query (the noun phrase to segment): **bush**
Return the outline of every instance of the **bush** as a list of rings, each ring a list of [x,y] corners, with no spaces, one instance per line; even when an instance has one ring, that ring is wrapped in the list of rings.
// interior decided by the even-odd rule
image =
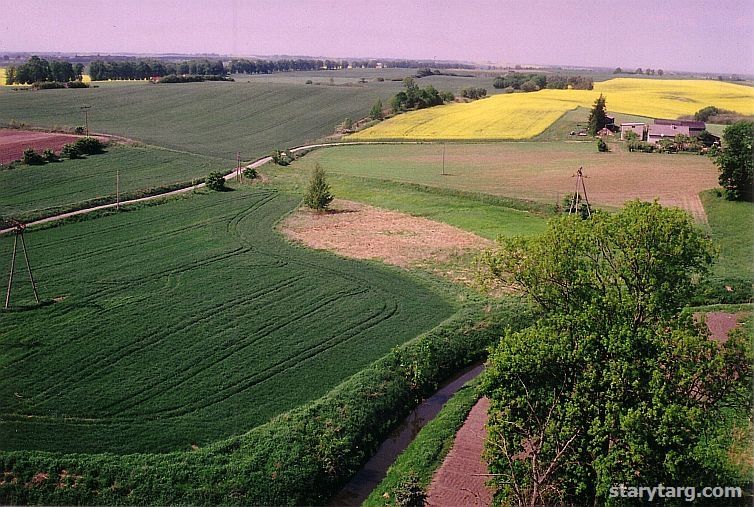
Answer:
[[[75,88],[88,88],[91,86],[90,85],[81,81],[72,81],[67,83],[67,87],[72,89]]]
[[[48,162],[55,162],[59,161],[59,158],[52,149],[46,149],[43,153],[42,155],[45,161]]]
[[[79,139],[74,143],[80,154],[93,155],[103,153],[105,145],[98,139],[91,137],[85,137]]]
[[[305,205],[312,209],[321,211],[326,209],[333,200],[329,185],[326,181],[325,177],[325,173],[321,166],[317,163],[312,174],[311,179],[304,198]]]
[[[410,472],[404,480],[398,485],[394,491],[394,496],[396,505],[402,507],[423,507],[426,499],[426,495],[421,485],[417,475],[413,472]]]
[[[600,137],[597,141],[597,147],[599,152],[608,152],[609,148],[606,142],[601,138]]]
[[[32,89],[37,90],[57,89],[61,89],[65,88],[65,84],[63,83],[52,81],[53,82],[48,82],[36,82],[32,84]]]
[[[272,160],[276,165],[286,166],[290,164],[295,158],[288,152],[283,150],[275,150],[271,155]]]
[[[73,159],[77,159],[82,157],[82,154],[79,149],[76,143],[70,143],[65,145],[64,145],[60,152],[60,156],[64,158]]]
[[[226,190],[225,182],[226,181],[222,172],[211,172],[205,180],[205,183],[208,188],[215,191],[221,191]]]
[[[258,177],[258,173],[256,169],[257,168],[250,167],[246,167],[243,172],[243,176],[248,179],[255,179]]]
[[[44,165],[45,161],[42,155],[41,155],[32,148],[28,148],[24,150],[22,158],[22,162],[27,165]]]
[[[313,82],[310,78],[309,80],[306,80],[305,84],[309,85],[313,84]]]
[[[86,130],[86,127],[84,126],[78,126],[74,128],[74,133],[78,135],[82,135],[85,134]]]

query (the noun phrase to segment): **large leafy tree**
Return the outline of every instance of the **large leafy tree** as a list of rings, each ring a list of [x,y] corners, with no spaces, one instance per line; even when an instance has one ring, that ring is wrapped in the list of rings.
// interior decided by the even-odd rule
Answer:
[[[607,125],[606,104],[606,99],[601,93],[598,99],[596,99],[589,116],[588,121],[588,130],[590,135],[596,135],[596,133]]]
[[[506,240],[482,258],[491,275],[517,285],[541,307],[543,316],[535,325],[523,331],[505,334],[491,355],[482,387],[491,400],[487,456],[503,502],[535,505],[562,502],[585,505],[605,502],[611,485],[690,484],[724,484],[733,480],[698,456],[696,449],[706,430],[716,423],[717,408],[723,403],[750,403],[751,353],[740,337],[731,339],[719,348],[690,318],[682,318],[680,312],[712,258],[712,246],[683,211],[635,201],[613,216],[598,212],[588,221],[566,216],[553,221],[544,235],[534,239]]]
[[[720,170],[719,182],[727,191],[727,197],[732,200],[747,200],[751,201],[754,196],[754,162],[752,153],[754,136],[754,122],[746,121],[741,121],[727,127],[723,133],[723,147],[714,159]]]

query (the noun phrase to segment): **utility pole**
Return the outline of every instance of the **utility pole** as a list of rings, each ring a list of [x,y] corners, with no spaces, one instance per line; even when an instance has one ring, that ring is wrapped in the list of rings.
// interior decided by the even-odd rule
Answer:
[[[240,152],[237,152],[237,158],[236,175],[236,179],[239,183],[241,180],[241,163]]]
[[[89,105],[84,105],[79,108],[84,111],[85,115],[85,126],[86,136],[88,139],[89,135],[88,116],[88,110],[92,107]]]
[[[442,175],[445,176],[445,144],[443,141],[442,146]]]
[[[119,170],[120,169],[116,168],[116,209],[119,210],[120,199],[119,198]]]

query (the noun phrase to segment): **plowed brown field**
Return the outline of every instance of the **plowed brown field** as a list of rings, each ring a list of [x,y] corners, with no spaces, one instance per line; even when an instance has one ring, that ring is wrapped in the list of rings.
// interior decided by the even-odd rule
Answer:
[[[43,151],[46,149],[52,149],[57,152],[66,144],[76,141],[80,136],[56,133],[51,133],[10,129],[0,129],[0,164],[6,164],[15,160],[21,159],[24,150],[28,148],[32,148],[39,152]]]

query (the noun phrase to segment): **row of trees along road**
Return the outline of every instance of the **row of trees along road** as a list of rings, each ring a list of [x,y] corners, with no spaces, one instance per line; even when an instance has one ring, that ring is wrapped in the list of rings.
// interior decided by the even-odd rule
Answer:
[[[22,84],[40,82],[67,82],[81,79],[84,67],[81,63],[72,64],[66,61],[53,60],[49,61],[33,55],[27,62],[16,67],[11,66],[6,69],[6,84],[10,85],[15,84]]]
[[[683,485],[709,486],[742,484],[725,459],[711,458],[705,440],[720,423],[723,406],[745,411],[751,406],[752,351],[745,333],[733,334],[723,345],[710,340],[702,326],[680,313],[711,262],[714,248],[682,210],[634,201],[617,214],[595,212],[589,221],[570,216],[553,219],[541,238],[504,240],[482,257],[492,279],[519,286],[541,308],[541,320],[523,331],[507,333],[491,353],[482,388],[491,401],[487,455],[502,504],[533,505],[596,505],[607,503],[610,486]]]

